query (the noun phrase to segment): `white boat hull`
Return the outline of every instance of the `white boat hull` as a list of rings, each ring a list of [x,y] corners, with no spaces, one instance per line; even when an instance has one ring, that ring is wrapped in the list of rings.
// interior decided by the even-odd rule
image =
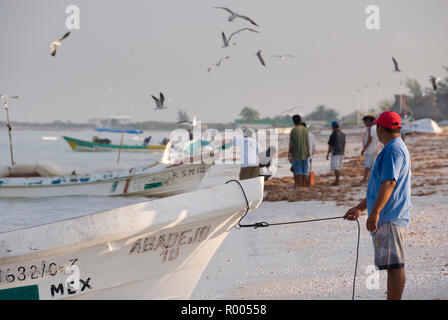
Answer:
[[[22,230],[0,233],[0,299],[188,299],[206,266],[228,233],[246,212],[247,206],[242,190],[235,182],[226,185],[142,203],[108,211]],[[249,202],[250,209],[255,209],[263,198],[263,183],[261,178],[241,181]]]
[[[114,173],[106,173],[94,175],[57,177],[27,178],[12,178],[0,179],[0,198],[30,198],[45,197],[68,196],[150,196],[157,197],[168,196],[194,190],[197,188],[210,165],[203,164],[185,164],[177,166],[168,166],[160,164],[160,168],[155,167],[147,169]]]

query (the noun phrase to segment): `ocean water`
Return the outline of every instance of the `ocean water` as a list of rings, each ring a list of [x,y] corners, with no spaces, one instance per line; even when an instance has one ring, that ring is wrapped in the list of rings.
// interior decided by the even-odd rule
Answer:
[[[73,152],[66,141],[62,137],[63,135],[71,137],[89,140],[95,135],[101,138],[109,138],[114,143],[120,144],[121,134],[107,133],[99,133],[92,130],[72,131],[41,131],[13,130],[12,134],[14,162],[19,163],[51,163],[68,172],[74,170],[78,173],[86,173],[119,168],[129,168],[161,160],[162,153],[143,153],[121,152],[119,165],[117,165],[118,152]],[[81,197],[62,197],[31,199],[0,199],[0,232],[25,228],[111,209],[130,204],[148,201],[148,198],[140,197]],[[11,166],[8,132],[3,127],[0,131],[0,167]],[[141,137],[152,136],[151,144],[157,144],[171,133],[160,131],[151,132],[147,131]],[[140,143],[132,139],[134,135],[125,135],[125,143]],[[51,137],[57,140],[44,140],[43,137]]]

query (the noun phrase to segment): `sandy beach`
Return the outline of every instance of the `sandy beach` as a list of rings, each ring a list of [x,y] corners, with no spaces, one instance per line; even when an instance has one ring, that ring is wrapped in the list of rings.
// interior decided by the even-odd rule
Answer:
[[[213,257],[192,294],[191,299],[351,299],[356,256],[357,234],[357,222],[349,222],[342,219],[301,224],[275,226],[255,229],[251,228],[233,229]],[[448,206],[447,174],[448,170],[448,132],[438,135],[411,135],[406,138],[412,161],[412,221],[406,237],[406,284],[402,299],[448,299],[448,223],[446,217]],[[279,136],[279,171],[265,183],[265,198],[260,207],[247,215],[242,223],[247,224],[264,221],[271,223],[341,216],[364,197],[367,186],[358,184],[362,177],[361,134],[348,134],[347,139],[342,182],[338,187],[330,186],[333,176],[329,169],[329,161],[325,160],[328,136],[316,134],[317,152],[313,159],[313,170],[316,174],[316,185],[308,190],[295,191],[292,187],[292,176],[289,170],[290,166],[285,156],[288,139],[286,135]],[[366,216],[359,218],[361,235],[355,299],[386,299],[386,272],[380,272],[378,288],[367,284],[372,284],[373,247],[371,237],[365,228]],[[238,178],[238,166],[214,166],[201,184],[201,188]]]

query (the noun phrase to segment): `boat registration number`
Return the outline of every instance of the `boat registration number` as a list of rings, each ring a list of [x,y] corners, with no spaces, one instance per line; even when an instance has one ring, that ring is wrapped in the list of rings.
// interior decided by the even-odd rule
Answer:
[[[16,266],[2,270],[0,268],[0,283],[12,283],[17,281],[34,280],[41,279],[47,276],[51,276],[54,277],[58,272],[63,271],[70,265],[74,265],[78,259],[71,259],[68,264],[63,266],[59,265],[54,262],[48,263],[45,261],[43,261],[39,264]]]
[[[160,257],[161,255],[161,262],[173,261],[179,256],[179,248],[187,245],[191,245],[195,243],[199,243],[205,240],[211,231],[211,225],[205,225],[207,226],[202,226],[195,229],[188,229],[177,232],[164,233],[157,235],[150,235],[146,237],[137,239],[132,245],[129,254],[137,254],[149,251],[156,251],[161,250]]]

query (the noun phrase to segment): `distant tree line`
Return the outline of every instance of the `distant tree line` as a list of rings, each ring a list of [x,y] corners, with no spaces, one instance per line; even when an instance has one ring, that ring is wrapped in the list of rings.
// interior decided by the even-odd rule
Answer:
[[[253,123],[257,120],[264,120],[271,121],[274,127],[276,123],[283,123],[287,120],[291,120],[291,115],[279,115],[272,118],[268,117],[262,118],[260,117],[260,113],[256,110],[250,107],[246,107],[241,110],[239,115],[241,120],[247,123]],[[304,120],[307,121],[311,120],[318,121],[322,121],[331,122],[339,119],[339,113],[334,109],[328,108],[323,105],[318,105],[314,111],[305,116],[302,115]]]

